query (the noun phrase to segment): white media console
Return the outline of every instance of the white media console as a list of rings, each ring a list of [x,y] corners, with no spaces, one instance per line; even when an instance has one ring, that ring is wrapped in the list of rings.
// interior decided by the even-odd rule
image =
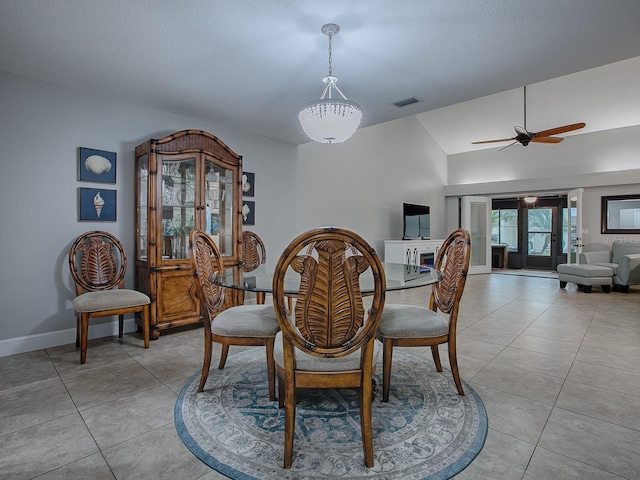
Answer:
[[[433,266],[436,255],[444,240],[384,240],[385,248],[384,261],[392,263],[400,263],[418,266],[427,267]]]

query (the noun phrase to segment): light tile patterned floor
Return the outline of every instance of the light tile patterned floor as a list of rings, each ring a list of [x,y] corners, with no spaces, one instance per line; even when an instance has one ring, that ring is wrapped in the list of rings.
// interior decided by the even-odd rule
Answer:
[[[579,293],[571,283],[565,291],[552,279],[492,274],[469,276],[461,305],[458,336],[458,354],[462,377],[481,395],[488,413],[489,431],[484,450],[456,479],[640,479],[640,288],[633,286],[630,293],[603,293],[596,287],[592,294]],[[182,385],[202,368],[202,329],[160,336],[146,351],[138,334],[90,341],[86,365],[79,365],[79,352],[71,345],[0,358],[0,477],[4,479],[152,479],[209,480],[226,478],[204,465],[186,449],[177,435],[173,423],[173,406]],[[427,303],[427,288],[387,293],[387,303]]]

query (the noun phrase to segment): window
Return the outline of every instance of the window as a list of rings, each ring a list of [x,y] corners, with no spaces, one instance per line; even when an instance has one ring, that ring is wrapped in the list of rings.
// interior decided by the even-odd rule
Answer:
[[[518,209],[497,209],[491,211],[491,236],[492,244],[507,244],[510,252],[518,252]]]

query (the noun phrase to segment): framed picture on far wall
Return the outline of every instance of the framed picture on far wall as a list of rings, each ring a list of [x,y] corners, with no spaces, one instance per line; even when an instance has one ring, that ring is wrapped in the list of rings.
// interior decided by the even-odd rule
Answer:
[[[117,200],[117,190],[90,188],[79,188],[79,221],[95,221],[116,222]]]
[[[78,174],[78,180],[83,181],[116,184],[116,153],[80,147],[79,151]]]
[[[245,225],[255,225],[255,201],[244,201],[243,199],[242,206],[242,215],[243,219],[242,224]]]
[[[246,197],[252,197],[256,194],[254,192],[255,182],[255,174],[250,172],[243,172],[242,177],[242,195]]]

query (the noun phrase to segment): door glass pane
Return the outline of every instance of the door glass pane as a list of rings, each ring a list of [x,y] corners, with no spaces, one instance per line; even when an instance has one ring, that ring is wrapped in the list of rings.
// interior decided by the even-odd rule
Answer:
[[[551,256],[551,251],[552,214],[552,208],[537,208],[528,210],[528,255],[539,256]]]
[[[471,259],[471,265],[488,265],[487,252],[487,240],[486,227],[488,220],[486,216],[487,207],[486,203],[471,202],[470,209],[470,233],[472,238],[471,245],[472,252]]]
[[[569,200],[569,211],[567,217],[567,222],[570,222],[571,227],[571,243],[570,248],[572,249],[568,252],[571,256],[571,263],[576,263],[577,261],[578,244],[580,236],[578,233],[578,197],[571,197]],[[564,238],[567,238],[566,233]]]
[[[204,228],[207,233],[212,236],[220,252],[223,256],[232,254],[233,210],[233,172],[222,167],[209,160],[205,160],[205,211]]]
[[[138,230],[136,233],[137,237],[137,258],[143,260],[147,260],[147,245],[148,193],[148,181],[149,177],[148,156],[146,153],[138,159],[137,182],[137,190],[139,198],[137,204],[137,220]]]
[[[163,238],[162,253],[163,259],[184,259],[189,258],[189,236],[194,227],[195,221],[196,191],[196,167],[195,158],[177,160],[162,160],[162,224]]]
[[[491,211],[492,221],[492,229],[491,234],[492,244],[508,244],[508,251],[516,252],[518,249],[518,209],[499,209]]]

